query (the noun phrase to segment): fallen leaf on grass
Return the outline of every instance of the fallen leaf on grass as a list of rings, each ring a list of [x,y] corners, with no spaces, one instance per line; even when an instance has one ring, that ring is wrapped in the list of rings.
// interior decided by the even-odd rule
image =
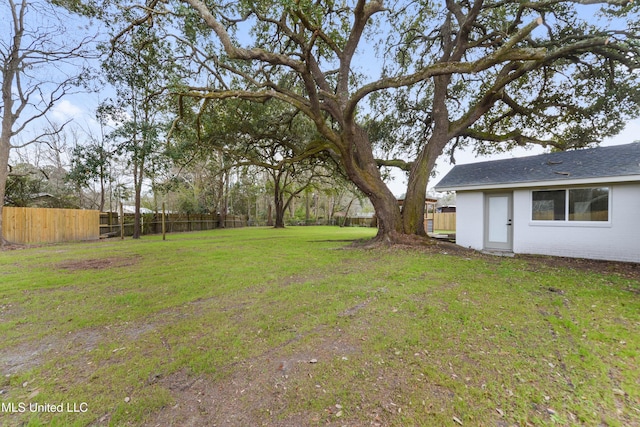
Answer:
[[[453,421],[460,425],[463,425],[463,422],[458,418],[454,416],[453,419]]]
[[[622,390],[617,388],[613,388],[612,390],[615,395],[625,396],[626,395],[625,391]]]

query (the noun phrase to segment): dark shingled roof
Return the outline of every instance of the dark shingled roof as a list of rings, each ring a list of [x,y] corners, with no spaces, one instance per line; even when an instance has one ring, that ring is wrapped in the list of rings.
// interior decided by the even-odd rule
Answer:
[[[492,186],[503,184],[512,184],[539,182],[547,182],[552,183],[570,180],[611,177],[625,177],[637,175],[640,182],[640,142],[635,142],[630,144],[551,153],[526,157],[483,162],[456,166],[435,186],[436,190],[441,189],[453,189],[465,187],[476,187]]]

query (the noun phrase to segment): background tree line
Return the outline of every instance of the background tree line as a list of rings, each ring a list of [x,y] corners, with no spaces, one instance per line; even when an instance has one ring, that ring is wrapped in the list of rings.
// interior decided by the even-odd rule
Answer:
[[[176,152],[176,147],[167,146],[152,154],[154,169],[144,173],[145,185],[140,198],[140,205],[143,210],[158,212],[163,202],[169,212],[197,214],[224,213],[244,216],[250,225],[321,224],[341,224],[343,217],[333,220],[335,213],[345,213],[350,205],[352,214],[363,213],[371,216],[373,210],[364,197],[344,179],[334,177],[326,171],[313,173],[302,169],[299,177],[293,170],[283,172],[287,178],[278,176],[279,168],[274,174],[272,170],[239,161],[232,163],[230,157],[216,151],[209,155],[190,153],[201,157],[185,159],[186,149]],[[28,150],[15,150],[8,177],[5,198],[5,206],[96,209],[117,212],[121,201],[135,209],[135,186],[129,163],[111,138],[119,134],[106,129],[104,139],[70,127],[45,144],[39,144]],[[276,206],[275,197],[281,205]]]

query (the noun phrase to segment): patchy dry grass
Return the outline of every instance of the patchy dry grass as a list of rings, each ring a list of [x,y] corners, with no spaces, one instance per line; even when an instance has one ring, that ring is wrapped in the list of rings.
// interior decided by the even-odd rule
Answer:
[[[343,249],[349,240],[372,236],[372,229],[309,228],[224,230],[171,236],[167,242],[151,236],[139,241],[115,241],[38,247],[0,253],[0,353],[1,425],[230,425],[234,426],[369,425],[392,426],[417,425],[451,426],[575,425],[640,426],[640,269],[637,265],[580,261],[538,257],[493,258],[443,244],[414,248]],[[63,413],[42,410],[47,403],[49,409],[62,407]]]

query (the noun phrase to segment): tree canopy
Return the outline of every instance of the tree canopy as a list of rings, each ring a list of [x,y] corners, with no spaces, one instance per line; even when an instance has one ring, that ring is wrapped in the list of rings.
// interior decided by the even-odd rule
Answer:
[[[371,199],[379,220],[379,239],[392,240],[399,234],[424,233],[422,218],[427,181],[438,157],[447,150],[472,143],[480,152],[536,143],[561,149],[585,146],[620,131],[628,119],[638,116],[640,48],[638,4],[619,0],[603,1],[546,0],[529,2],[465,0],[385,2],[381,0],[333,1],[221,1],[185,0],[181,2],[154,2],[130,7],[140,22],[157,17],[177,17],[173,24],[190,55],[192,69],[198,71],[185,94],[203,99],[242,99],[260,101],[273,98],[286,102],[310,118],[326,142],[325,149],[337,158],[351,180]],[[400,166],[408,172],[408,188],[402,213],[382,179],[379,164]],[[397,154],[397,158],[375,158],[378,153]],[[370,133],[374,128],[385,132]]]

